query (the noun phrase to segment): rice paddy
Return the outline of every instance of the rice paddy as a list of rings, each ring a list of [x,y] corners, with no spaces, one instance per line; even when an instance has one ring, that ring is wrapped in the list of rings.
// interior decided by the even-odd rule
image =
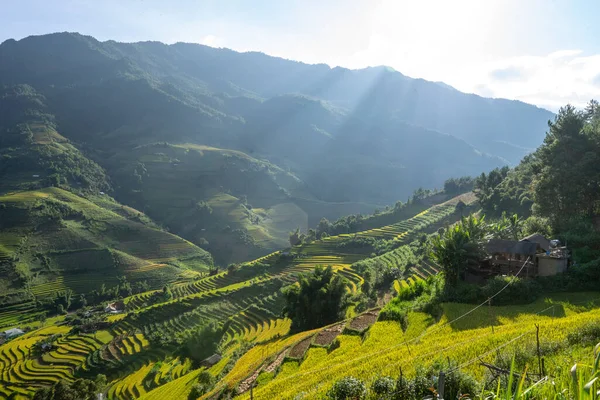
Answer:
[[[324,337],[314,342],[315,331],[289,336],[291,321],[282,317],[283,299],[279,291],[281,285],[295,282],[299,273],[311,271],[316,265],[331,265],[335,272],[346,277],[348,292],[357,293],[365,280],[351,267],[354,262],[371,257],[370,253],[340,251],[337,244],[351,235],[339,235],[291,249],[291,255],[275,252],[242,265],[237,272],[218,272],[212,276],[196,274],[169,276],[172,299],[156,301],[161,291],[156,289],[124,298],[128,314],[110,317],[111,327],[92,334],[64,335],[66,327],[59,327],[63,333],[52,350],[40,356],[31,355],[28,351],[36,341],[51,334],[42,328],[0,346],[2,361],[2,384],[7,387],[0,392],[0,399],[19,393],[30,398],[35,388],[50,385],[60,379],[71,380],[77,377],[105,373],[111,378],[107,394],[109,399],[155,399],[169,392],[169,398],[177,393],[187,396],[201,369],[192,370],[189,360],[171,357],[174,347],[153,342],[158,334],[166,339],[184,337],[201,325],[211,321],[218,321],[224,330],[217,349],[224,359],[209,372],[221,372],[241,343],[251,343],[261,350],[264,357],[279,357],[283,350],[304,339],[311,338],[303,353],[308,361],[314,352],[313,345],[324,349]],[[173,257],[185,260],[196,253],[186,253],[190,246],[182,239],[156,231],[156,241],[151,231],[149,239],[134,238],[131,233],[121,233],[115,247],[120,258],[131,263],[130,271],[141,275],[157,271],[169,271],[168,261]],[[433,207],[404,221],[388,226],[352,234],[356,237],[371,237],[397,241],[399,248],[378,257],[389,266],[405,264],[408,256],[403,247],[426,229],[431,229],[448,217],[455,216],[453,204]],[[62,274],[51,281],[32,286],[32,292],[38,297],[48,296],[56,290],[67,287],[85,292],[85,281],[80,286],[74,275]],[[35,312],[34,303],[25,303],[0,310],[0,322],[18,325],[18,314]],[[436,267],[425,262],[407,269],[404,279],[396,284],[403,285],[437,272]],[[230,384],[240,381],[245,373],[234,369],[223,382]],[[294,371],[285,363],[267,373],[275,375],[275,370]],[[244,368],[264,363],[257,357]],[[253,348],[248,353],[258,357]]]

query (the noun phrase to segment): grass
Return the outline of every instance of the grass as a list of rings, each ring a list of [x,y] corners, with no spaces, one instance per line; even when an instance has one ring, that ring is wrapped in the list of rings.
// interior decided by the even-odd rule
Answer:
[[[568,313],[562,317],[532,314],[533,310],[549,305],[549,301],[542,300],[536,304],[503,308],[499,308],[498,313],[511,314],[512,318],[500,319],[493,334],[489,326],[484,326],[489,320],[485,314],[473,316],[467,319],[479,320],[482,326],[471,329],[460,329],[447,325],[442,327],[443,323],[457,314],[466,312],[472,306],[466,305],[446,305],[444,309],[449,311],[438,324],[431,325],[431,319],[422,314],[413,314],[410,318],[409,328],[405,333],[396,322],[378,322],[371,328],[368,338],[363,341],[360,337],[344,335],[339,336],[340,347],[329,354],[325,349],[311,348],[306,358],[294,372],[282,377],[277,376],[263,387],[257,388],[254,392],[256,398],[268,398],[276,393],[279,398],[291,398],[294,394],[305,391],[309,396],[316,396],[323,393],[334,381],[344,376],[354,376],[369,381],[380,375],[397,376],[399,366],[409,375],[417,363],[427,365],[439,359],[454,358],[462,362],[473,358],[525,332],[523,340],[512,345],[508,348],[515,350],[520,346],[531,346],[535,338],[533,323],[540,323],[542,343],[564,343],[568,333],[575,332],[600,316],[600,310],[596,309],[589,311]],[[426,329],[433,332],[429,335],[425,335],[422,339],[410,344],[410,349],[403,345],[404,341],[413,339]],[[480,379],[484,371],[476,365],[470,365],[465,369]],[[599,294],[588,294],[590,299]]]
[[[195,383],[198,376],[203,370],[202,368],[191,372],[181,377],[163,385],[160,387],[140,397],[140,400],[161,400],[169,398],[170,399],[186,399]]]
[[[507,316],[499,319],[493,333],[488,323],[489,319],[485,313],[469,316],[468,320],[478,320],[481,327],[455,327],[451,325],[443,325],[445,321],[470,309],[470,305],[444,305],[447,312],[438,323],[434,323],[428,315],[417,313],[409,314],[409,328],[404,332],[397,322],[378,322],[372,326],[366,339],[353,335],[339,335],[340,347],[331,352],[321,348],[310,348],[303,363],[282,366],[282,373],[253,391],[255,398],[291,398],[302,391],[310,398],[321,396],[336,380],[344,376],[354,376],[369,382],[381,375],[397,376],[400,366],[405,374],[411,374],[417,364],[429,365],[438,360],[444,361],[448,357],[462,362],[475,359],[480,355],[523,334],[522,340],[516,341],[504,349],[509,352],[533,346],[535,341],[535,323],[540,324],[541,342],[548,347],[561,346],[565,350],[570,349],[566,342],[568,334],[576,332],[600,317],[600,309],[585,311],[572,310],[561,316],[538,315],[534,313],[567,296],[563,295],[551,298],[526,306],[498,307],[495,313]],[[242,357],[231,372],[232,377],[241,375],[241,371],[248,372],[245,366],[251,362],[255,365],[261,362],[250,357],[250,352]],[[547,355],[547,364],[551,369],[557,361],[569,356],[570,350]],[[484,370],[475,363],[465,366],[468,372],[479,378],[483,378]],[[584,296],[588,301],[598,297],[597,293],[578,294],[573,297],[578,299]],[[490,360],[494,353],[483,356],[483,360]],[[416,340],[424,331],[431,332]],[[403,342],[413,340],[407,347]]]

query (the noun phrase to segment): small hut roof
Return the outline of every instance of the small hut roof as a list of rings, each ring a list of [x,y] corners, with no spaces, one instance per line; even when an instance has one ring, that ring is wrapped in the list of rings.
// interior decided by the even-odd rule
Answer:
[[[538,233],[537,233],[530,235],[522,239],[521,238],[521,242],[528,242],[537,243],[537,244],[542,250],[546,251],[550,249],[550,240],[549,240],[542,235]]]
[[[494,254],[499,253],[503,253],[525,255],[536,255],[537,243],[528,242],[524,241],[517,241],[498,239],[490,239],[486,245],[486,249],[488,253]]]

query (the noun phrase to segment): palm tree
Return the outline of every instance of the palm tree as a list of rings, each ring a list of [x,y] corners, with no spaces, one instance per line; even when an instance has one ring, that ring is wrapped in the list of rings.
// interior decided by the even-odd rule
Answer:
[[[483,257],[484,253],[483,248],[483,242],[485,231],[484,218],[479,218],[470,216],[446,230],[442,235],[434,236],[432,240],[432,252],[431,257],[442,267],[447,285],[455,286],[460,279],[463,279],[467,266],[476,266]]]
[[[508,219],[509,223],[509,230],[511,235],[514,240],[519,240],[520,235],[521,237],[523,221],[517,214],[514,214]]]

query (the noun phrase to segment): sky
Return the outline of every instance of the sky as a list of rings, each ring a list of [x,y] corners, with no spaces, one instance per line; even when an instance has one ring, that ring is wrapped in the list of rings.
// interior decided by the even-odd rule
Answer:
[[[411,77],[444,82],[462,91],[489,97],[517,99],[555,111],[567,102],[582,107],[592,98],[600,99],[600,0],[255,0],[1,0],[0,25],[0,42],[10,38],[19,39],[31,35],[68,31],[90,35],[100,40],[115,40],[124,42],[154,40],[167,43],[190,42],[242,51],[259,51],[275,56],[311,63],[323,63],[350,68],[385,65]]]

